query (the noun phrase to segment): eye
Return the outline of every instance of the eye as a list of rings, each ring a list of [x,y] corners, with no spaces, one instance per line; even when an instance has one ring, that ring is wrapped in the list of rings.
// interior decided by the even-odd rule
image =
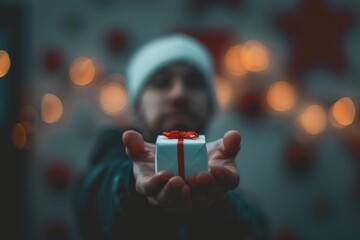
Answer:
[[[187,89],[192,90],[197,90],[204,89],[205,87],[205,82],[201,74],[194,72],[192,73],[188,73],[185,77],[185,84],[187,88]]]
[[[166,90],[170,88],[171,86],[170,76],[164,73],[160,74],[157,74],[151,79],[150,84],[149,86],[156,89],[161,90]]]

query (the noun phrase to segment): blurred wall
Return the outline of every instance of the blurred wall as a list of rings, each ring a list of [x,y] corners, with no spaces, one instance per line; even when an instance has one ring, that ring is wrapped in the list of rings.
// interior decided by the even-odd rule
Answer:
[[[17,145],[20,151],[27,151],[29,164],[27,186],[27,239],[79,239],[71,204],[72,190],[77,179],[86,168],[97,134],[105,127],[111,125],[130,126],[132,110],[126,107],[116,112],[109,112],[99,100],[104,84],[114,81],[120,86],[124,85],[123,75],[127,60],[133,51],[142,44],[158,36],[175,31],[182,31],[197,37],[207,45],[215,57],[218,68],[216,82],[220,108],[207,134],[208,141],[222,137],[227,130],[236,129],[242,134],[242,148],[237,160],[241,178],[239,190],[269,217],[272,239],[359,239],[360,205],[360,183],[359,153],[354,146],[358,146],[360,133],[358,112],[360,103],[359,62],[359,2],[354,0],[320,1],[320,5],[311,5],[309,1],[262,0],[222,1],[170,1],[162,0],[136,1],[114,0],[49,1],[1,0],[0,7],[10,5],[24,8],[26,21],[22,43],[28,53],[25,60],[29,74],[25,77],[26,92],[22,98],[23,108],[19,108],[19,121],[28,122],[29,129],[23,124],[27,141],[25,145]],[[350,97],[355,105],[356,116],[350,126],[339,128],[333,126],[328,120],[323,130],[311,135],[305,131],[298,118],[307,106],[314,104],[320,105],[326,114],[325,119],[333,104],[341,97]],[[270,65],[263,70],[233,75],[223,64],[228,48],[235,44],[244,44],[250,40],[256,40],[260,46],[265,46]],[[321,23],[317,29],[305,19],[325,19],[331,24],[328,36],[335,38],[337,49],[329,49],[329,55],[314,55],[305,61],[316,62],[308,69],[289,66],[297,52],[316,51],[319,40],[309,44],[304,37],[296,35],[296,30],[310,28],[309,34],[317,38],[316,33],[323,30]],[[275,111],[266,98],[271,85],[281,79],[292,84],[297,93],[297,104],[288,111]],[[80,55],[91,60],[84,65],[74,67],[74,62]],[[346,20],[344,24],[333,25],[337,15]],[[316,115],[310,125],[317,125],[324,115]],[[299,20],[289,27],[285,24],[293,21],[291,16],[298,16]],[[302,3],[319,13],[317,18]],[[75,70],[75,78],[68,75],[73,66]],[[278,21],[285,14],[291,17]],[[93,77],[86,83],[86,78],[93,73]],[[331,39],[322,39],[326,45]],[[343,56],[343,62],[338,54],[338,50]],[[255,54],[255,62],[259,57]]]

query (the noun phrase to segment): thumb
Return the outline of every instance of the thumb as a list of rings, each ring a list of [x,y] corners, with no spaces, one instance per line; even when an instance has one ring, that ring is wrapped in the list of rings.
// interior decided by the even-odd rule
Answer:
[[[123,143],[124,143],[126,147],[126,151],[128,155],[132,160],[136,161],[144,159],[144,158],[147,154],[143,137],[140,133],[132,130],[128,130],[130,131],[125,131],[122,136]]]
[[[233,156],[234,158],[239,151],[240,149],[241,136],[240,133],[234,130],[231,130],[224,134],[223,140],[223,144],[221,150],[225,156]]]

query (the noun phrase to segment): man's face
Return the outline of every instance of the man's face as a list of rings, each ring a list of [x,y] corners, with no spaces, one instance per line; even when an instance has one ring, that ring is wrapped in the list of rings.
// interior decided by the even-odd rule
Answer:
[[[151,76],[140,97],[138,105],[138,115],[143,125],[144,134],[148,138],[153,139],[163,131],[180,130],[188,131],[193,130],[200,132],[204,130],[207,118],[209,114],[209,101],[207,93],[205,80],[201,74],[195,68],[188,64],[184,63],[177,63],[166,66]]]

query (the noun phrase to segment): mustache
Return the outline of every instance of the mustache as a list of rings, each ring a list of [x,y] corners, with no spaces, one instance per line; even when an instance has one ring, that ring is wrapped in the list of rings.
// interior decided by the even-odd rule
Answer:
[[[187,116],[192,120],[190,121],[195,122],[199,121],[200,118],[197,112],[188,108],[182,108],[178,109],[174,109],[166,111],[159,117],[159,122],[163,123],[167,118],[179,115]]]

